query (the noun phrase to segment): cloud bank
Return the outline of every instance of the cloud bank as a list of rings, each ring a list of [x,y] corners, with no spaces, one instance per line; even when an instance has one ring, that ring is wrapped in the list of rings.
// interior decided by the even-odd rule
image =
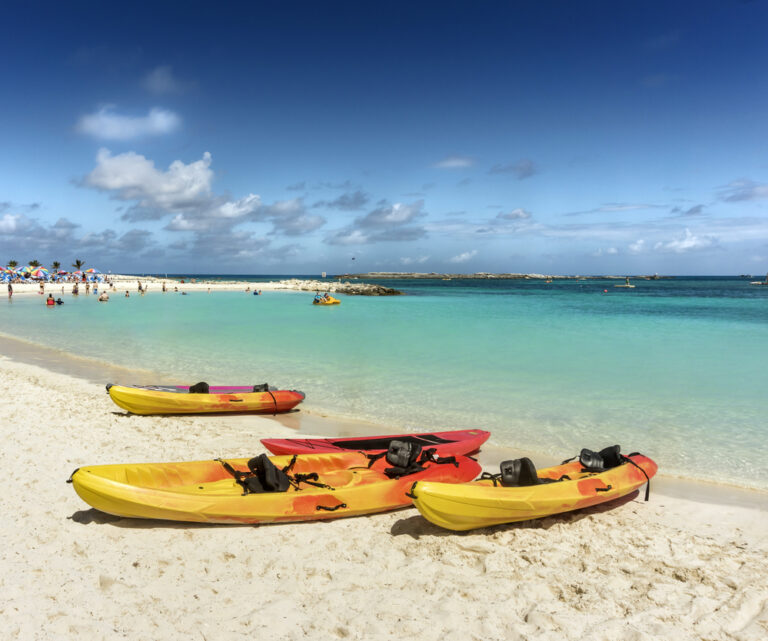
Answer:
[[[151,109],[146,116],[128,116],[115,113],[112,106],[105,106],[93,114],[82,116],[78,122],[76,128],[78,132],[103,140],[128,140],[140,137],[170,134],[178,129],[181,123],[180,117],[172,111],[156,107]]]

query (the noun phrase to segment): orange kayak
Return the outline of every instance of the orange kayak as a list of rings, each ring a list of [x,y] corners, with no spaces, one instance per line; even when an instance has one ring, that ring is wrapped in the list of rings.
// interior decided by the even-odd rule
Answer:
[[[106,513],[124,517],[212,523],[268,523],[327,519],[381,512],[411,505],[411,499],[405,494],[415,481],[463,482],[475,478],[481,467],[471,458],[457,457],[455,463],[424,462],[421,471],[391,479],[386,472],[390,464],[383,457],[373,461],[359,451],[336,454],[268,457],[271,463],[285,471],[291,482],[285,490],[256,493],[244,492],[244,480],[236,477],[249,475],[250,460],[237,459],[166,463],[147,463],[91,466],[77,469],[70,478],[78,495],[91,506]]]
[[[275,414],[291,410],[304,400],[305,396],[302,392],[293,390],[278,390],[254,391],[253,386],[225,387],[210,386],[208,393],[191,393],[189,387],[177,386],[126,386],[109,384],[107,390],[114,403],[131,413],[144,415],[163,414],[186,414],[236,412],[249,412]]]
[[[441,527],[452,530],[466,530],[538,518],[592,506],[625,496],[635,491],[655,475],[658,465],[652,460],[638,452],[622,458],[620,464],[600,472],[586,470],[579,460],[533,472],[532,484],[516,486],[502,486],[497,478],[484,478],[470,483],[450,484],[439,482],[418,482],[411,491],[414,497],[414,504],[424,517]]]

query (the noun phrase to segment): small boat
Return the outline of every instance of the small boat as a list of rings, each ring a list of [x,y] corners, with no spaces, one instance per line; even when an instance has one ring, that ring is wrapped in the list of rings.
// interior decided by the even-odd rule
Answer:
[[[313,305],[333,305],[340,304],[340,300],[329,295],[327,296],[316,296],[313,300]]]
[[[292,409],[305,399],[305,394],[295,390],[280,390],[271,388],[267,385],[243,386],[209,386],[203,382],[193,386],[129,386],[109,384],[106,387],[110,397],[115,404],[131,413],[144,415],[161,414],[187,414],[233,412],[251,412],[272,414],[286,412]]]
[[[597,453],[583,449],[578,460],[537,471],[528,458],[502,462],[500,473],[495,475],[483,474],[479,480],[470,483],[450,484],[435,482],[419,482],[411,490],[415,505],[425,518],[443,528],[460,531],[539,518],[596,505],[628,495],[650,480],[657,471],[656,463],[642,454],[621,455],[619,446],[614,446]]]
[[[359,452],[268,457],[265,453],[252,459],[209,460],[188,462],[103,465],[78,468],[69,479],[78,495],[87,503],[100,511],[123,517],[209,523],[249,524],[315,520],[375,513],[410,506],[412,500],[405,494],[415,481],[432,480],[453,483],[471,480],[480,472],[479,463],[465,456],[444,460],[433,458],[405,443],[403,448],[393,447],[394,456],[368,456]]]
[[[768,286],[768,274],[766,274],[766,277],[764,281],[753,281],[749,283],[752,285],[763,285]]]
[[[299,438],[277,439],[261,439],[261,443],[273,454],[302,454],[350,451],[379,452],[387,450],[393,440],[410,442],[420,445],[424,448],[433,448],[438,456],[466,455],[477,451],[490,436],[490,432],[482,430],[456,430],[440,432],[337,438]]]
[[[614,287],[619,288],[635,288],[635,285],[630,284],[630,280],[627,276],[625,284],[618,284],[614,285]]]

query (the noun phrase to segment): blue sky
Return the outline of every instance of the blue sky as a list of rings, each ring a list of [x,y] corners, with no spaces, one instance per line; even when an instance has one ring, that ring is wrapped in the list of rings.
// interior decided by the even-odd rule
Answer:
[[[360,271],[724,274],[765,273],[768,261],[768,2],[384,2],[284,2],[234,3],[5,3],[0,17],[0,260],[72,262],[77,257],[102,270],[141,272],[306,273]]]

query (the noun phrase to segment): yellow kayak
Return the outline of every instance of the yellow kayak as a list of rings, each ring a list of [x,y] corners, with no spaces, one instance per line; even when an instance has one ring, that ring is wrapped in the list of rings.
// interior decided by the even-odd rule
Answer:
[[[453,484],[427,481],[417,483],[411,491],[414,498],[414,504],[425,518],[443,528],[460,531],[538,518],[582,508],[613,500],[631,493],[647,482],[657,471],[656,463],[641,454],[635,453],[621,459],[621,464],[601,472],[587,471],[580,460],[532,472],[534,477],[531,485],[506,487],[501,485],[498,474],[469,483]]]
[[[331,296],[325,297],[316,297],[312,300],[314,305],[333,305],[340,304],[340,300]]]
[[[114,385],[110,384],[107,389],[112,401],[120,407],[132,413],[144,415],[159,414],[187,414],[233,412],[279,413],[289,411],[304,400],[305,396],[302,392],[291,390],[281,390],[253,391],[253,386],[225,387],[210,386],[208,393],[191,393],[189,387],[182,386],[150,387]]]
[[[384,457],[374,461],[361,452],[342,453],[266,457],[185,462],[102,465],[77,468],[70,479],[77,493],[86,503],[103,512],[123,517],[213,523],[258,523],[315,520],[380,512],[410,505],[410,498],[405,494],[414,481],[427,479],[460,482],[475,478],[481,467],[472,459],[457,456],[455,465],[432,460],[424,462],[416,472],[392,479],[385,473],[390,464]],[[281,473],[286,485],[266,491],[267,479],[251,471],[255,469],[277,479]],[[265,471],[264,458],[271,463],[271,472]]]

